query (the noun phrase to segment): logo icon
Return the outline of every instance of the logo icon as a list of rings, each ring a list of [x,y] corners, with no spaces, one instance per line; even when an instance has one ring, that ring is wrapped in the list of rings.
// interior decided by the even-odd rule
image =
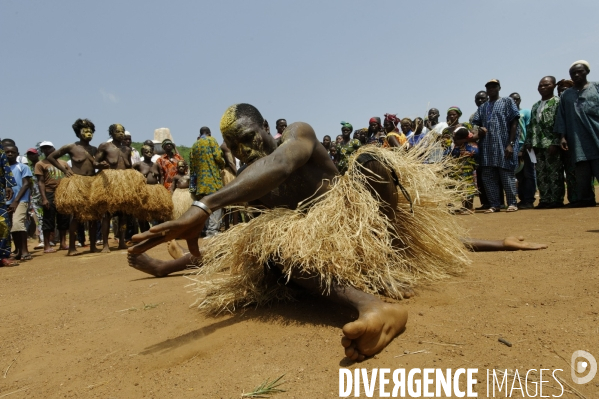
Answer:
[[[597,372],[598,367],[597,362],[594,356],[587,352],[582,350],[578,350],[572,354],[571,363],[571,375],[573,382],[580,385],[585,384],[591,381],[595,376]],[[578,377],[577,374],[581,374],[586,372],[588,371],[587,375],[583,377]]]

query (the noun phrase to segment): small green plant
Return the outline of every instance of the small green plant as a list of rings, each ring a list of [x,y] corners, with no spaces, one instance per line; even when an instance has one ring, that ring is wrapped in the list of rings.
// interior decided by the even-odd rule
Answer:
[[[280,386],[285,382],[281,380],[285,374],[283,374],[276,379],[272,381],[267,380],[263,382],[260,386],[256,387],[252,392],[244,393],[240,396],[243,398],[266,398],[270,397],[270,395],[281,392],[285,392],[286,391],[278,388]]]

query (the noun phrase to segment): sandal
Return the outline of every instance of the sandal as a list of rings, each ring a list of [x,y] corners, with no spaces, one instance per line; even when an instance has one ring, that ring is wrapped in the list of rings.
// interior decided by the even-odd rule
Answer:
[[[496,213],[500,212],[500,208],[495,207],[491,207],[484,212],[485,214]]]
[[[514,212],[518,211],[518,207],[514,205],[509,205],[511,206],[507,207],[506,212]]]
[[[57,252],[56,249],[52,248],[51,248],[47,250],[42,251],[45,253],[53,253]]]
[[[21,260],[25,261],[27,260],[31,260],[33,259],[31,254],[26,254],[28,255],[23,255],[21,258]]]
[[[9,267],[18,266],[19,264],[19,262],[5,258],[0,260],[0,267]]]

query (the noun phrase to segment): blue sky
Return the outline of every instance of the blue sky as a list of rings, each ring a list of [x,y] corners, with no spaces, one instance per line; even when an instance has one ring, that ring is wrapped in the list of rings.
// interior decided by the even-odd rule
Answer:
[[[95,146],[108,138],[108,125],[121,122],[137,142],[152,137],[155,128],[169,127],[177,144],[192,145],[201,126],[208,125],[219,142],[221,138],[218,128],[221,115],[230,104],[245,102],[255,105],[273,125],[277,118],[311,123],[319,137],[340,133],[340,120],[351,122],[355,128],[365,127],[369,118],[389,112],[409,117],[424,116],[429,103],[443,114],[453,104],[461,107],[466,118],[474,111],[474,95],[490,78],[500,78],[504,97],[517,90],[523,98],[522,106],[528,108],[538,99],[537,82],[547,74],[566,79],[569,66],[574,60],[585,59],[591,63],[590,81],[599,78],[599,1],[416,1],[207,1],[0,1],[0,6],[0,138],[13,137],[22,151],[43,140],[52,140],[57,147],[77,140],[70,126],[79,117],[91,119],[96,124]]]

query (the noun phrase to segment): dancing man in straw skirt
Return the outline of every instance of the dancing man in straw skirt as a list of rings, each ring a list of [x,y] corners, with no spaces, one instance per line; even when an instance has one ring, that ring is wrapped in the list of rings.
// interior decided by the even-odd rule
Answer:
[[[264,119],[256,108],[248,104],[237,104],[227,109],[221,121],[221,130],[225,141],[234,155],[249,166],[230,184],[197,202],[179,219],[152,227],[150,231],[133,237],[139,244],[129,249],[129,262],[132,267],[155,276],[164,276],[194,264],[199,266],[196,276],[199,307],[211,312],[231,311],[249,304],[262,304],[271,300],[289,298],[292,285],[354,308],[360,313],[358,319],[344,325],[342,342],[347,358],[360,361],[381,351],[403,330],[407,321],[407,312],[401,304],[383,302],[377,295],[401,299],[416,281],[437,279],[457,273],[467,261],[466,249],[493,250],[539,249],[546,246],[524,243],[517,238],[494,242],[473,240],[461,241],[459,225],[446,209],[447,200],[455,195],[440,172],[445,165],[422,165],[417,154],[413,156],[374,146],[363,146],[350,161],[347,173],[341,177],[310,126],[300,122],[291,124],[284,132],[279,148],[265,129]],[[248,223],[240,224],[213,239],[200,252],[198,237],[205,222],[213,211],[239,202],[262,206],[262,214]],[[190,253],[170,262],[151,258],[143,252],[159,244],[174,239],[186,239]],[[219,272],[218,279],[205,278]]]

